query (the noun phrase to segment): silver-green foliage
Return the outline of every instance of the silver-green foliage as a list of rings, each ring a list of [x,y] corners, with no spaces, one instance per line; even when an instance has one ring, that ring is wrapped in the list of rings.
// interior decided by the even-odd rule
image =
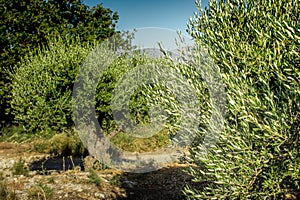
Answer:
[[[185,111],[181,104],[176,96],[176,92],[179,93],[178,88],[172,87],[168,87],[166,83],[171,83],[172,78],[168,76],[174,75],[174,84],[170,86],[179,85],[178,81],[187,82],[188,86],[195,90],[196,95],[201,96],[198,101],[203,101],[207,100],[207,91],[198,88],[205,88],[205,84],[197,72],[189,65],[179,62],[176,63],[171,57],[155,58],[150,57],[146,54],[137,50],[130,55],[124,55],[117,58],[113,64],[109,65],[103,73],[99,81],[95,97],[96,101],[96,112],[101,126],[104,130],[109,132],[116,129],[116,124],[113,118],[112,109],[117,113],[126,114],[126,119],[131,119],[133,123],[138,125],[145,131],[146,127],[152,123],[152,126],[160,122],[155,121],[165,117],[168,118],[164,122],[165,127],[172,132],[181,128],[182,126],[180,118]],[[160,114],[152,110],[161,108],[164,116],[152,116],[156,119],[150,119],[152,114]],[[112,104],[113,94],[115,99],[122,99],[112,108]],[[201,112],[207,111],[204,104]],[[188,98],[192,94],[182,94]],[[120,90],[113,91],[120,85]],[[131,88],[135,88],[133,92]],[[126,98],[130,95],[130,99]],[[123,82],[118,82],[123,79]],[[167,72],[170,74],[163,74]],[[178,78],[182,75],[181,79]],[[167,78],[171,79],[166,81]],[[129,112],[130,116],[127,116]]]
[[[91,106],[95,106],[96,116],[103,130],[108,133],[116,128],[112,114],[111,103],[112,94],[118,80],[125,74],[136,67],[146,65],[162,65],[167,68],[173,64],[165,59],[160,60],[147,58],[147,56],[133,53],[132,56],[126,54],[110,58],[111,63],[102,70],[101,59],[106,60],[109,53],[115,54],[109,50],[110,46],[105,46],[106,43],[98,47],[96,43],[80,43],[80,40],[57,39],[48,41],[48,47],[26,57],[21,61],[20,66],[13,74],[12,93],[12,99],[11,104],[16,123],[23,127],[27,132],[32,133],[50,131],[61,131],[74,125],[72,101],[72,93],[76,77],[85,81],[85,93],[73,95],[82,100],[81,109],[88,108],[89,112],[77,114],[82,122],[86,122],[86,117],[90,118],[90,110]],[[165,95],[160,94],[168,91],[161,86],[153,83],[137,90],[133,95],[130,101],[129,108],[131,117],[136,124],[149,122],[149,108],[158,101],[166,100]],[[168,111],[171,112],[176,105],[169,99],[167,104],[164,105],[165,108],[169,106]],[[89,60],[92,68],[83,69],[83,66],[88,66]],[[95,91],[95,95],[90,100],[90,95]],[[92,51],[97,58],[88,57],[88,55],[93,56]],[[95,79],[90,79],[90,71]],[[78,73],[81,67],[82,73]],[[94,67],[99,65],[99,69]],[[124,95],[128,91],[123,91]],[[97,89],[94,91],[97,84]],[[82,75],[77,77],[78,74]]]
[[[219,141],[215,147],[210,149],[209,153],[205,154],[200,144],[192,149],[191,159],[202,167],[190,171],[196,181],[202,186],[198,188],[186,187],[185,192],[189,199],[282,199],[289,196],[299,197],[300,183],[300,87],[300,51],[299,47],[300,35],[300,22],[299,1],[285,0],[237,0],[219,1],[211,0],[208,8],[202,9],[198,1],[197,6],[199,11],[188,24],[190,33],[200,45],[208,46],[210,55],[221,69],[222,77],[226,87],[227,101],[227,114],[224,129],[220,135]]]

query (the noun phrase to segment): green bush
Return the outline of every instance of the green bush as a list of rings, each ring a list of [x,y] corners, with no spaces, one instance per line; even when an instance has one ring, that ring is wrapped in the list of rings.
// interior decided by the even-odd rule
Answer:
[[[158,68],[171,67],[178,73],[182,73],[191,82],[200,76],[193,73],[193,69],[186,65],[175,65],[171,60],[166,58],[160,59],[152,59],[138,52],[115,57],[110,55],[109,45],[114,44],[118,45],[123,48],[131,48],[127,42],[133,36],[129,33],[125,33],[111,39],[116,39],[115,43],[109,43],[107,47],[105,42],[98,46],[99,43],[81,44],[79,40],[71,40],[65,39],[49,40],[48,48],[40,51],[36,54],[25,57],[16,71],[13,75],[12,88],[12,100],[11,102],[12,112],[15,116],[15,123],[24,129],[28,133],[42,133],[43,137],[51,138],[54,132],[62,132],[74,126],[73,112],[79,115],[78,124],[96,116],[105,134],[116,131],[117,127],[113,118],[111,105],[112,95],[117,83],[122,76],[131,70],[139,66],[147,66],[145,70],[149,67],[154,65]],[[140,129],[139,132],[148,132],[144,130],[149,126],[150,120],[149,114],[151,106],[160,104],[168,114],[169,118],[166,127],[173,134],[180,124],[180,116],[181,108],[176,100],[174,92],[170,89],[158,83],[152,83],[138,88],[131,97],[129,104],[129,109],[131,117],[135,123],[145,127]],[[88,94],[73,94],[76,96],[75,101],[81,101],[80,105],[72,103],[73,84],[85,80],[83,87]],[[102,68],[101,62],[110,56],[112,63],[104,70]],[[89,99],[92,92],[95,88],[97,84],[96,93],[94,99]],[[121,112],[126,104],[121,103],[116,110]],[[96,113],[91,113],[91,106],[95,105]],[[129,91],[124,90],[119,95],[120,98]],[[86,108],[88,113],[76,113],[81,111]],[[156,141],[160,144],[169,143],[166,141]],[[120,37],[127,39],[124,44]],[[88,55],[92,55],[96,56],[89,59]],[[204,91],[198,90],[200,96]],[[77,81],[74,78],[79,74]],[[154,139],[160,140],[162,138],[158,137]],[[91,69],[84,67],[94,67]],[[201,85],[202,89],[206,85]],[[95,66],[101,66],[96,69]],[[91,74],[89,70],[93,70]],[[97,46],[98,48],[92,51]]]
[[[194,89],[199,97],[199,101],[202,110],[198,109],[202,114],[208,110],[206,103],[209,97],[205,84],[198,72],[191,66],[181,63],[175,64],[173,60],[168,57],[160,58],[149,58],[146,54],[133,53],[132,56],[126,56],[118,58],[114,63],[107,68],[100,79],[95,97],[96,101],[96,112],[101,126],[107,134],[116,131],[117,127],[113,117],[111,101],[114,90],[116,87],[118,82],[124,75],[129,73],[131,70],[140,68],[142,73],[147,73],[147,70],[160,70],[163,68],[170,68],[174,70],[173,72],[177,74],[182,74],[184,79],[191,84],[190,86]],[[151,122],[150,117],[151,107],[158,105],[162,107],[167,117],[165,127],[161,129],[161,131],[168,130],[169,134],[173,134],[177,130],[182,127],[181,121],[182,111],[183,107],[180,107],[180,103],[176,98],[175,89],[168,86],[164,85],[158,80],[153,80],[153,82],[143,84],[132,93],[130,98],[128,108],[131,120],[142,128],[138,130],[139,134],[140,135],[147,132],[147,128]],[[126,109],[126,104],[121,101],[121,105],[116,105],[115,111],[122,112]],[[123,98],[129,91],[125,89],[118,93],[116,98]],[[137,84],[134,79],[132,82],[128,81],[125,85]],[[127,140],[134,139],[130,136],[124,136]],[[146,77],[150,82],[152,77]],[[159,129],[156,134],[161,135]],[[117,136],[115,141],[120,141]],[[131,142],[126,145],[133,145]],[[191,94],[183,94],[187,96]]]
[[[12,88],[12,99],[11,103],[12,111],[15,117],[15,123],[22,125],[27,132],[45,132],[50,130],[57,131],[61,131],[65,128],[73,127],[72,112],[72,90],[76,75],[81,64],[93,47],[92,44],[81,45],[79,40],[58,39],[49,41],[49,48],[38,52],[38,54],[34,56],[30,55],[24,58],[13,75]]]
[[[96,172],[92,169],[90,169],[89,172],[89,177],[88,175],[89,179],[89,182],[94,184],[99,187],[101,187],[103,183],[102,179],[100,178]]]
[[[48,48],[38,52],[38,55],[31,55],[23,59],[19,67],[13,75],[12,90],[12,100],[11,102],[12,112],[15,116],[15,123],[24,128],[23,133],[41,133],[46,138],[51,138],[54,133],[64,132],[74,126],[72,100],[73,86],[80,67],[87,58],[88,54],[95,48],[97,43],[81,45],[79,40],[56,39],[58,40],[48,40]],[[134,54],[134,56],[124,55],[116,58],[110,66],[104,71],[100,77],[95,96],[95,101],[89,102],[85,96],[81,97],[86,99],[85,104],[95,103],[96,114],[100,124],[105,133],[107,134],[116,129],[115,123],[113,119],[111,107],[111,99],[114,87],[119,79],[127,72],[138,65],[149,63],[146,57],[142,55]],[[145,104],[139,105],[144,102],[145,95],[139,95],[134,99],[130,105],[130,109],[134,116],[140,106],[144,110],[150,109]],[[141,119],[136,119],[137,124],[144,119],[147,113],[143,112]],[[126,32],[120,36],[129,38]],[[54,144],[53,149],[62,150]],[[120,47],[126,45],[126,42],[120,43]],[[106,52],[100,52],[104,54],[98,57],[106,56]],[[61,138],[57,135],[60,141],[68,138]],[[117,46],[120,39],[117,35]],[[57,154],[62,152],[53,152]],[[58,141],[54,142],[59,145]],[[39,148],[39,144],[35,147]],[[77,149],[69,149],[75,151]],[[89,76],[84,77],[89,79]]]
[[[124,74],[132,69],[138,65],[142,65],[147,63],[146,56],[136,55],[131,59],[127,54],[118,58],[105,70],[100,78],[99,82],[97,86],[95,98],[96,104],[95,104],[97,116],[99,123],[106,133],[110,132],[116,129],[116,124],[113,119],[112,109],[111,107],[111,103],[113,92],[118,81]],[[144,110],[146,105],[143,103]],[[142,98],[142,96],[139,97]]]
[[[67,128],[74,126],[74,121],[72,118],[72,96],[73,86],[80,67],[95,47],[100,44],[100,41],[87,42],[80,39],[60,38],[48,39],[47,44],[45,49],[40,49],[37,53],[35,50],[21,61],[17,69],[12,74],[11,95],[11,101],[12,113],[15,117],[15,124],[22,126],[24,130],[31,133],[44,132],[62,131]],[[133,36],[131,32],[118,33],[111,37],[105,44],[101,43],[101,46],[115,50],[112,48],[121,48],[126,49],[131,48],[130,43]],[[105,83],[115,81],[114,77],[118,77],[121,72],[128,68],[122,69],[124,65],[117,65],[121,63],[117,63],[112,66],[117,68],[113,71],[115,74],[104,73],[102,78],[99,83],[101,86],[101,80],[107,81],[103,84],[108,86],[108,89],[105,88],[103,99],[110,94],[109,85]]]
[[[227,112],[224,130],[219,134],[220,138],[216,146],[210,148],[210,152],[205,155],[202,144],[192,147],[190,159],[202,167],[189,170],[195,181],[203,185],[199,188],[186,187],[185,192],[189,199],[272,199],[299,198],[300,184],[300,90],[300,51],[299,47],[300,33],[300,27],[299,2],[290,0],[231,0],[229,1],[210,1],[209,8],[202,9],[199,1],[197,5],[199,11],[189,23],[189,32],[195,39],[197,44],[208,47],[209,53],[221,71],[222,78],[226,88],[227,102]]]
[[[63,1],[44,1],[40,0],[30,1],[16,0],[12,1],[0,0],[0,7],[1,14],[0,19],[0,28],[1,26],[0,39],[1,44],[0,53],[0,128],[1,131],[12,124],[14,116],[10,113],[11,89],[11,81],[9,78],[9,73],[18,68],[18,62],[26,55],[33,52],[40,47],[47,45],[47,37],[61,35],[59,36],[80,37],[82,41],[90,41],[94,39],[103,40],[111,36],[116,33],[115,28],[118,18],[118,14],[99,4],[91,8],[82,1],[65,0]]]

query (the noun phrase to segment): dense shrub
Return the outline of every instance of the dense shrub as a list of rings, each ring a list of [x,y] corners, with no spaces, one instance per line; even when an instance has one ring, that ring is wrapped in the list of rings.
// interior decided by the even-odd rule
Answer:
[[[93,47],[93,45],[89,44],[81,45],[80,41],[72,40],[57,39],[49,42],[49,48],[43,50],[36,55],[30,55],[24,58],[18,68],[13,75],[12,88],[12,99],[11,104],[12,108],[12,112],[15,116],[15,123],[22,125],[27,132],[35,132],[51,130],[56,131],[60,131],[65,128],[73,126],[72,113],[72,102],[71,104],[73,84],[79,68],[81,64]]]
[[[146,57],[141,55],[135,55],[132,59],[128,56],[123,55],[115,60],[112,65],[108,66],[108,67],[102,75],[97,86],[95,98],[96,103],[96,107],[97,117],[99,122],[101,126],[105,131],[105,132],[112,131],[116,128],[116,124],[113,117],[111,105],[112,96],[116,85],[119,80],[124,74],[132,69],[138,65],[142,65],[147,63]],[[143,108],[147,110],[146,105],[142,104]],[[145,115],[148,113],[144,113]]]
[[[105,134],[114,133],[120,131],[113,117],[111,103],[114,90],[120,78],[127,73],[140,66],[146,66],[141,73],[151,70],[153,65],[156,70],[172,67],[174,74],[182,74],[186,82],[192,83],[192,88],[196,89],[200,102],[208,97],[203,81],[195,81],[201,78],[190,65],[181,63],[176,65],[171,58],[150,58],[138,51],[116,56],[110,56],[110,50],[104,50],[116,45],[126,49],[132,48],[128,45],[131,36],[126,33],[120,37],[126,37],[125,42],[118,36],[109,41],[107,46],[103,43],[82,44],[77,40],[60,39],[48,41],[48,48],[40,51],[36,54],[25,57],[13,75],[12,86],[12,112],[15,116],[15,123],[24,129],[19,133],[42,133],[43,136],[49,138],[55,133],[64,132],[74,126],[74,122],[86,124],[91,119],[97,119]],[[117,136],[112,138],[112,142],[118,143],[120,148],[135,151],[144,151],[160,148],[169,144],[169,136],[175,136],[176,130],[183,126],[182,114],[185,108],[180,106],[176,98],[179,93],[174,93],[174,88],[169,88],[163,85],[159,81],[153,80],[152,84],[144,84],[135,90],[129,101],[129,105],[123,102],[115,110],[122,112],[128,105],[131,119],[140,126],[135,134],[155,135],[144,140],[135,138],[124,130]],[[152,106],[161,106],[167,117],[165,126],[152,130],[150,116]],[[74,85],[84,80],[84,91],[73,91]],[[111,59],[111,63],[104,71],[101,62],[106,62],[106,58]],[[126,88],[116,95],[121,98],[129,92]],[[204,102],[198,112],[207,112],[207,106]],[[130,87],[132,82],[128,82],[126,87]],[[91,109],[95,104],[95,114]],[[73,116],[74,112],[77,117],[75,122]],[[77,98],[73,99],[76,103],[72,101],[72,94]],[[86,113],[80,112],[87,107]],[[96,90],[95,96],[91,93]],[[109,43],[116,39],[115,43]],[[188,98],[191,94],[185,94]],[[127,140],[132,143],[123,142]]]
[[[74,83],[80,67],[84,62],[87,57],[97,45],[94,43],[89,44],[85,43],[81,44],[80,40],[58,39],[48,41],[48,48],[41,50],[35,55],[31,54],[23,59],[18,68],[12,75],[12,101],[11,99],[12,112],[15,116],[15,123],[23,127],[26,132],[31,133],[44,132],[62,131],[75,125],[72,116],[72,92]],[[123,55],[116,59],[103,73],[100,77],[95,97],[95,105],[98,119],[105,132],[112,131],[115,127],[113,120],[110,103],[113,90],[119,78],[137,65],[146,63],[146,57],[139,55],[132,57],[128,55]],[[127,45],[131,37],[129,33],[119,35],[123,38],[127,38],[129,40],[122,41],[120,37],[116,35],[115,40],[115,44],[123,47]]]
[[[116,94],[115,98],[122,98],[127,95],[129,92],[128,88],[132,88],[135,85],[141,84],[130,96],[129,105],[121,101],[121,104],[114,108],[117,112],[123,113],[127,106],[129,106],[128,110],[132,121],[140,126],[142,131],[145,133],[149,125],[155,123],[151,117],[153,110],[156,106],[160,107],[162,112],[155,117],[155,120],[165,118],[164,124],[164,128],[168,129],[170,134],[175,134],[175,132],[184,126],[182,123],[182,117],[186,107],[182,106],[178,99],[190,98],[191,94],[189,93],[192,89],[198,96],[198,102],[200,106],[197,110],[201,116],[208,110],[206,103],[209,97],[204,81],[196,70],[189,65],[181,62],[175,62],[172,58],[167,56],[162,58],[151,58],[145,54],[133,53],[131,57],[126,56],[118,58],[113,64],[109,66],[100,79],[97,89],[96,96],[96,110],[98,114],[98,119],[101,124],[101,127],[110,132],[115,131],[116,127],[115,121],[113,118],[112,107],[111,103],[114,90],[121,78],[130,73],[138,68],[143,71],[134,71],[134,74],[138,73],[145,74],[152,74],[148,77],[142,78],[139,80],[128,81],[125,85],[122,85],[128,89],[123,89],[120,93]],[[183,78],[179,81],[189,83],[190,90],[181,90],[185,92],[182,97],[179,97],[178,88],[173,87],[156,78],[155,71],[148,72],[151,70],[156,70],[161,74],[164,70],[168,73],[171,68],[175,78]],[[178,74],[183,75],[177,77]],[[158,128],[157,130],[163,130]]]
[[[18,67],[12,74],[12,93],[11,102],[12,112],[15,117],[15,124],[21,125],[28,132],[49,131],[60,131],[66,128],[69,128],[74,125],[72,117],[72,92],[75,79],[78,74],[80,66],[82,66],[88,55],[100,44],[104,46],[103,42],[97,41],[89,42],[83,41],[79,38],[73,39],[69,37],[61,38],[48,39],[46,47],[36,52],[35,51],[23,58]],[[110,88],[109,82],[116,82],[115,77],[120,77],[119,73],[123,72],[127,69],[124,64],[117,63],[118,59],[108,70],[113,72],[103,74],[99,84],[101,86],[102,80],[105,81],[101,92],[105,94],[101,95],[104,99],[109,96]],[[116,50],[112,48],[120,48],[127,49],[131,48],[131,42],[133,34],[129,32],[116,33],[105,42],[105,48]]]
[[[82,1],[66,0],[59,1],[53,0],[32,0],[28,1],[20,0],[8,1],[4,0],[0,0],[0,10],[1,14],[0,19],[0,69],[0,131],[5,126],[11,125],[14,116],[10,112],[11,83],[9,77],[9,73],[18,68],[18,62],[26,55],[30,52],[32,53],[41,46],[47,45],[47,37],[61,35],[59,36],[80,37],[82,41],[90,41],[94,39],[101,40],[110,37],[116,32],[115,28],[118,18],[117,12],[113,12],[109,8],[105,8],[100,4],[91,8]]]
[[[97,45],[96,43],[87,44],[85,43],[81,44],[79,40],[58,39],[56,40],[49,40],[48,48],[39,51],[37,55],[30,55],[24,58],[20,64],[20,67],[13,73],[12,90],[12,99],[11,104],[12,108],[12,112],[15,116],[15,123],[23,127],[26,132],[30,133],[45,132],[52,133],[56,131],[62,131],[75,125],[72,116],[72,98],[73,86],[80,67],[85,61],[87,57]],[[99,82],[94,82],[97,86],[95,101],[88,102],[88,97],[84,96],[86,104],[95,104],[96,112],[96,116],[105,133],[109,133],[116,128],[112,114],[111,105],[111,100],[112,94],[117,82],[124,74],[137,66],[159,62],[154,59],[149,59],[144,55],[137,53],[132,55],[125,54],[116,58],[101,74],[99,78]],[[136,123],[145,122],[150,107],[145,100],[145,95],[151,93],[151,88],[146,89],[144,94],[139,93],[141,89],[136,92],[130,102],[130,111]],[[130,33],[120,34],[122,38],[128,38],[123,41],[117,34],[114,43],[127,49],[130,41]],[[105,56],[103,48],[103,54],[98,57]],[[89,79],[89,76],[84,77]]]
[[[202,144],[192,148],[190,159],[202,167],[191,169],[190,173],[194,176],[194,181],[202,184],[202,188],[186,188],[185,192],[189,199],[270,199],[299,198],[300,184],[300,100],[300,56],[299,52],[300,26],[299,2],[290,0],[242,0],[216,1],[212,0],[208,8],[202,9],[199,1],[197,5],[199,11],[189,23],[190,34],[194,37],[198,45],[202,45],[208,47],[210,55],[219,67],[226,88],[227,102],[227,113],[224,130],[220,134],[219,142],[205,155]]]

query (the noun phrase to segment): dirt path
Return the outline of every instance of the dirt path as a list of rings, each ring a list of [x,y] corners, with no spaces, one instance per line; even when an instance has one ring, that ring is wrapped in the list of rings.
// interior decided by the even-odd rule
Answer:
[[[79,158],[51,158],[50,155],[37,153],[32,151],[33,147],[29,144],[21,144],[2,142],[0,145],[0,178],[1,182],[0,189],[0,200],[5,199],[62,199],[66,200],[87,199],[128,199],[149,200],[153,199],[158,200],[162,199],[177,200],[185,199],[182,190],[186,184],[192,184],[190,176],[181,170],[187,165],[175,164],[171,166],[152,172],[140,174],[128,173],[123,173],[117,170],[96,168],[92,171],[86,170],[87,166],[92,166],[97,162],[90,157],[85,158],[87,164],[83,166],[83,160]]]

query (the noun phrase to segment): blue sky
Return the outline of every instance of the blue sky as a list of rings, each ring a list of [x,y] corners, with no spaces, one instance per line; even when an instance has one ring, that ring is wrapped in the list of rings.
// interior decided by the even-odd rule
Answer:
[[[134,0],[83,0],[84,4],[91,6],[94,6],[102,3],[103,6],[119,13],[119,20],[117,24],[117,30],[129,30],[134,28],[155,27],[172,29],[177,31],[180,30],[183,34],[187,32],[184,30],[188,27],[186,25],[191,15],[192,17],[197,10],[195,3],[195,0]],[[202,0],[202,6],[206,6],[208,1],[209,0]]]

